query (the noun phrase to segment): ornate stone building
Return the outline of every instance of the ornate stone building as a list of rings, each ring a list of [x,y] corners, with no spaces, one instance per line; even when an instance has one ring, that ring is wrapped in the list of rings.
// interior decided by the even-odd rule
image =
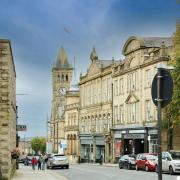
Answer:
[[[100,60],[97,55],[95,48],[94,48],[90,56],[91,64],[86,74],[80,77],[80,83],[79,81],[80,89],[80,115],[79,119],[80,127],[79,125],[80,131],[79,135],[80,141],[80,154],[81,162],[98,162],[102,154],[103,161],[108,161],[112,158],[113,146],[113,142],[110,135],[111,133],[110,129],[112,128],[112,91],[111,80],[112,66],[116,62],[113,60]]]
[[[11,154],[12,150],[16,148],[16,75],[15,68],[11,46],[11,44],[9,40],[5,40],[1,39],[0,42],[0,179],[10,179],[11,174],[12,176],[12,171],[15,170],[15,161],[11,159]]]
[[[69,161],[73,163],[77,163],[79,159],[79,120],[79,92],[78,88],[72,88],[72,86],[68,92],[67,90],[66,97],[65,116],[65,123],[64,127],[65,135],[65,139],[67,143],[66,155],[69,157]]]
[[[123,61],[119,64],[113,67],[112,75],[113,87],[114,91],[113,96],[113,103],[114,125],[113,132],[114,130],[115,152],[116,157],[122,154],[146,152],[154,152],[156,147],[157,141],[157,131],[156,127],[157,121],[157,113],[156,108],[153,103],[151,97],[151,86],[153,78],[157,71],[157,63],[167,64],[172,53],[172,38],[156,37],[150,37],[146,38],[136,37],[133,36],[128,39],[124,45],[122,52],[125,57]]]
[[[61,141],[65,139],[64,130],[64,121],[65,123],[64,114],[64,110],[66,102],[66,98],[65,97],[66,93],[70,88],[70,83],[71,81],[73,68],[71,66],[68,61],[68,58],[65,52],[64,48],[61,48],[58,54],[56,62],[54,65],[52,69],[52,82],[53,90],[52,92],[53,96],[52,103],[51,118],[50,122],[51,126],[51,140],[53,143],[53,148],[55,152],[63,153],[61,151],[60,145]]]

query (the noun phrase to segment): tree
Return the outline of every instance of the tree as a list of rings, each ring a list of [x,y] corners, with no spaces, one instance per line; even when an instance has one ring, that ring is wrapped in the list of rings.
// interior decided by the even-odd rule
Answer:
[[[174,66],[175,69],[172,71],[173,85],[173,94],[171,103],[168,105],[165,111],[165,115],[166,123],[168,131],[168,150],[173,149],[173,133],[174,129],[178,127],[180,124],[180,22],[178,22],[176,26],[176,31],[173,38],[174,50],[174,52],[172,60],[171,59],[170,64]]]
[[[40,151],[41,153],[45,153],[46,149],[46,140],[47,139],[43,138],[35,137],[37,138],[33,138],[31,142],[31,146],[33,150],[34,150],[36,154]]]

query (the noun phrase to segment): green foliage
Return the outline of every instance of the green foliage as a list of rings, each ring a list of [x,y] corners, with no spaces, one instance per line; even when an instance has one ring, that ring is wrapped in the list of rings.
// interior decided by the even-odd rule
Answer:
[[[180,23],[177,24],[176,32],[173,39],[174,47],[174,56],[171,62],[171,63],[174,67],[175,68],[172,72],[173,84],[173,93],[172,100],[168,107],[167,108],[167,114],[170,119],[171,119],[172,125],[174,127],[180,125]]]
[[[44,138],[35,137],[37,138],[33,138],[31,142],[32,149],[34,150],[36,154],[40,151],[41,153],[45,153],[46,149],[46,139]]]

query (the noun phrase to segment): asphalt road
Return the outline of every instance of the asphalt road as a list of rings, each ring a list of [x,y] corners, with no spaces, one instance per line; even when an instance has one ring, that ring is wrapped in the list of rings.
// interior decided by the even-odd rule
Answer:
[[[68,169],[57,169],[53,170],[54,172],[64,176],[68,179],[71,180],[158,180],[158,177],[156,173],[154,172],[150,172],[131,170],[120,169],[117,167],[109,167],[102,165],[98,165],[80,164],[77,165],[70,165],[70,168]],[[163,174],[163,180],[177,180],[177,175],[174,175],[172,176],[168,174]]]

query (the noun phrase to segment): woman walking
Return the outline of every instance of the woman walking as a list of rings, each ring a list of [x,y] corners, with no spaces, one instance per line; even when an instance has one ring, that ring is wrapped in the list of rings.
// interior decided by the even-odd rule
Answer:
[[[35,170],[36,162],[36,160],[34,156],[31,161],[32,165],[32,169]]]

